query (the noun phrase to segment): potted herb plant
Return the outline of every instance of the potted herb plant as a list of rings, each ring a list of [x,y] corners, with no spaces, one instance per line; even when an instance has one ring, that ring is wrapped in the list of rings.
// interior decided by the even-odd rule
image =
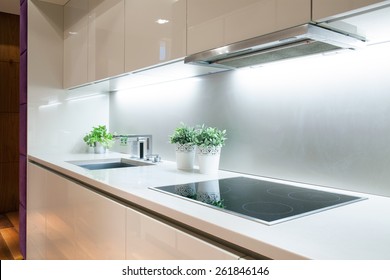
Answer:
[[[113,142],[113,135],[107,131],[107,129],[105,125],[100,125],[96,127],[95,127],[86,135],[85,135],[83,139],[86,144],[90,147],[94,147],[95,154],[96,153],[105,153],[106,149],[110,148],[112,146]]]
[[[221,130],[217,128],[213,127],[208,127],[203,124],[197,131],[195,138],[195,143],[197,146],[197,150],[199,169],[200,173],[209,174],[215,173],[219,170],[219,165],[221,149],[225,144],[226,139],[226,130]]]
[[[195,137],[196,133],[194,128],[181,123],[179,127],[175,128],[174,132],[170,137],[170,144],[176,144],[176,156],[177,168],[183,170],[192,170],[194,166],[195,154],[196,149],[195,142]]]

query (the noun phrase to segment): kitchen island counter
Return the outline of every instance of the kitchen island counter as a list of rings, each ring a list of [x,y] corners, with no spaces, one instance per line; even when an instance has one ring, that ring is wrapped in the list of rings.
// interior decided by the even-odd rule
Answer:
[[[262,256],[272,259],[330,259],[334,260],[347,259],[390,259],[390,220],[386,218],[390,215],[390,198],[324,187],[294,183],[294,185],[367,198],[367,199],[283,222],[271,226],[234,215],[156,191],[149,188],[155,187],[242,176],[277,182],[286,182],[274,179],[250,176],[232,172],[222,171],[214,175],[200,174],[197,169],[190,172],[177,170],[174,162],[163,161],[154,165],[126,168],[95,170],[88,170],[68,162],[70,161],[117,158],[126,158],[126,154],[108,153],[103,155],[93,154],[63,154],[59,155],[29,154],[29,162],[38,165],[79,182],[116,199],[166,218],[190,229],[194,229],[208,237],[222,242],[239,250],[240,248],[251,257]]]

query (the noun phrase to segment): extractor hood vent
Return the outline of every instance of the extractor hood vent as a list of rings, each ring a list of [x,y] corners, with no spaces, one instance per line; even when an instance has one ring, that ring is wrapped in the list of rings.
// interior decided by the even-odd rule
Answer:
[[[306,24],[300,26],[258,37],[236,43],[226,46],[191,55],[185,58],[185,63],[187,63],[231,69],[239,68],[304,56],[346,49],[355,49],[364,45],[364,39],[358,38],[310,24]]]

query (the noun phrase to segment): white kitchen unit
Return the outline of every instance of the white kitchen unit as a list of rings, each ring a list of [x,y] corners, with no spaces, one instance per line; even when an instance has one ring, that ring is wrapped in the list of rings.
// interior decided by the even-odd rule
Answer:
[[[246,0],[242,1],[230,0],[188,0],[187,5],[187,55],[192,54],[262,35],[310,22],[311,18],[311,0]]]
[[[74,191],[74,183],[70,182],[59,176],[46,170],[40,171],[44,175],[45,181],[42,182],[45,208],[44,216],[46,221],[46,229],[45,233],[46,239],[46,254],[45,259],[65,259],[72,258],[77,259],[77,252],[75,244],[74,220],[72,202],[72,195]],[[30,167],[33,173],[36,170],[42,168],[30,164],[29,169]]]
[[[64,88],[68,88],[87,83],[88,81],[88,20],[89,6],[88,4],[89,0],[70,0],[64,7],[64,77],[63,84]]]
[[[72,196],[70,200],[72,204],[74,215],[75,245],[78,251],[78,256],[82,259],[113,259],[117,260],[125,258],[125,246],[126,242],[125,231],[126,207],[108,198],[86,188],[80,184],[68,183],[72,185]]]
[[[343,16],[359,12],[367,9],[379,7],[390,3],[390,1],[376,0],[312,0],[313,10],[312,20],[317,21],[323,21],[330,18]]]
[[[28,164],[27,170],[28,178],[27,199],[28,203],[27,212],[27,242],[26,246],[27,255],[27,259],[46,259],[46,206],[45,189],[47,171],[35,165]]]
[[[164,221],[118,203],[114,199],[103,196],[70,179],[30,162],[28,166],[29,172],[29,181],[28,212],[29,226],[27,232],[27,259],[151,259],[240,259],[246,255],[205,239],[174,226]]]
[[[157,1],[153,0],[125,0],[125,71],[129,72],[183,57],[185,56],[186,46],[186,0],[161,0]]]
[[[126,259],[138,259],[140,260],[155,259],[217,259],[222,260],[233,259],[237,260],[244,255],[226,248],[222,248],[221,245],[215,245],[208,241],[202,240],[193,233],[190,234],[176,227],[170,225],[166,222],[153,218],[138,211],[128,208],[127,211],[127,230]]]
[[[88,52],[88,81],[95,81],[122,74],[124,70],[124,0],[89,0],[89,18],[88,41],[89,45]]]
[[[70,0],[64,7],[64,83],[63,81],[64,88],[69,88],[104,79],[124,73],[124,61],[125,57],[124,50],[124,0]]]
[[[116,244],[126,259],[251,259],[334,259],[389,259],[390,229],[389,222],[376,213],[390,214],[389,198],[385,197],[339,190],[337,192],[367,198],[360,201],[272,225],[268,225],[238,216],[151,189],[151,187],[168,186],[211,180],[237,177],[246,175],[223,171],[210,175],[177,170],[175,162],[164,161],[152,166],[95,170],[87,170],[71,163],[76,160],[97,160],[121,157],[116,152],[103,155],[83,154],[29,155],[29,172],[35,163],[46,169],[44,173],[53,172],[53,176],[69,180],[67,187],[78,199],[71,199],[78,215],[74,224],[76,240],[81,240],[76,246],[83,254],[86,249],[91,252],[94,246],[100,253],[95,254],[85,254],[81,257],[92,259],[100,254],[108,244]],[[29,190],[39,190],[40,179],[43,171],[39,171],[29,181]],[[34,209],[47,209],[48,201],[42,207],[41,201],[28,201],[28,215],[32,215]],[[27,234],[28,248],[35,249],[30,245],[32,241],[41,240],[34,231]],[[318,186],[293,183],[297,186],[327,191],[331,189]],[[36,199],[40,196],[47,201],[47,192],[42,191],[38,194],[30,194],[29,198]],[[283,183],[283,181],[258,177],[253,178]],[[99,231],[105,231],[106,240],[103,235],[97,237]],[[56,211],[63,217],[67,216],[65,211]],[[120,205],[115,207],[115,199],[120,199]],[[45,246],[44,242],[36,242],[32,245],[40,245]],[[65,199],[65,192],[55,192],[60,195]],[[113,255],[107,250],[106,258]],[[45,187],[56,188],[57,184]],[[83,240],[77,235],[82,232]],[[124,235],[127,242],[121,241]],[[82,193],[73,190],[79,188]],[[51,223],[46,217],[46,224]],[[67,219],[57,218],[63,222]],[[103,202],[104,198],[110,202]],[[30,252],[33,256],[37,252]],[[64,243],[60,237],[59,242]],[[99,194],[104,192],[104,197]]]
[[[125,259],[125,217],[126,211],[125,207],[78,184],[34,164],[28,163],[29,179],[28,202],[27,213],[28,217],[27,240],[27,259]]]

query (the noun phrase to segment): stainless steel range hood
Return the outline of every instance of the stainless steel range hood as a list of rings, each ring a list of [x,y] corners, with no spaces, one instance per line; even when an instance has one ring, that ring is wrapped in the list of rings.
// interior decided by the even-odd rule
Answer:
[[[331,30],[311,24],[307,24],[262,36],[257,37],[229,45],[188,56],[184,59],[186,63],[232,69],[262,64],[281,60],[346,49],[355,49],[364,45],[364,39]]]

